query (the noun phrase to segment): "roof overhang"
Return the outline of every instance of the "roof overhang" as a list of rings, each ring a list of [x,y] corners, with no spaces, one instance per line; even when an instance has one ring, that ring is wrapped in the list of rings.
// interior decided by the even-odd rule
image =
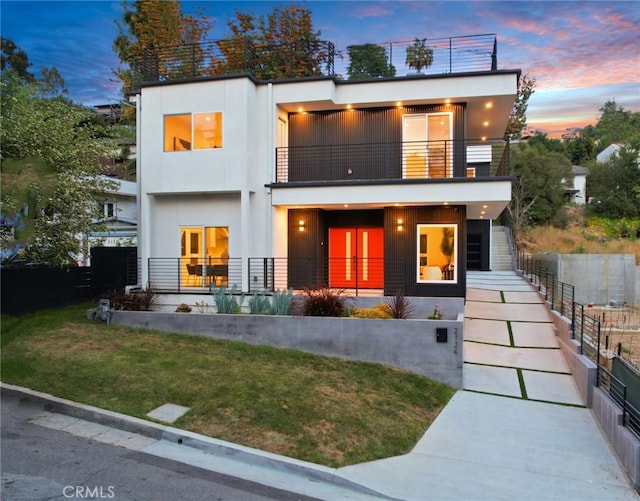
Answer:
[[[298,185],[294,183],[270,185],[273,206],[292,208],[319,208],[329,210],[364,210],[395,206],[466,206],[467,219],[492,219],[498,217],[511,200],[512,177],[494,177],[492,178],[464,178],[452,180],[426,180],[415,183],[403,182],[374,184],[368,183],[338,184],[334,183],[307,185]]]

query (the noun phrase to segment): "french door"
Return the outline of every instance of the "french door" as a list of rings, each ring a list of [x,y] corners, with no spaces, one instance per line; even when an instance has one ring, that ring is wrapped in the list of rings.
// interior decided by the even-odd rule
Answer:
[[[384,284],[384,247],[383,228],[329,228],[329,286],[335,288],[370,288],[374,289],[383,288]]]

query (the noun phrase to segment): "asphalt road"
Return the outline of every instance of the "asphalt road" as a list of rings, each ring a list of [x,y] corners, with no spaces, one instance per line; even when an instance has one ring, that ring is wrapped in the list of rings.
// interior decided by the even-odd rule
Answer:
[[[98,442],[68,433],[43,427],[29,421],[44,413],[41,406],[3,394],[1,398],[1,444],[0,469],[2,480],[0,498],[4,501],[25,500],[34,501],[75,499],[154,500],[178,501],[183,500],[211,500],[218,501],[311,500],[306,497],[139,452]]]

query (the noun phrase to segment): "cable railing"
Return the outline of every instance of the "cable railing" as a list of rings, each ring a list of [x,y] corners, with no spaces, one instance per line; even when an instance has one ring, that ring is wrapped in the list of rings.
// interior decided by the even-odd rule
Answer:
[[[342,258],[276,258],[256,257],[247,259],[247,275],[248,288],[243,286],[243,263],[241,258],[186,258],[149,258],[147,262],[150,287],[157,292],[166,293],[208,293],[212,287],[227,287],[238,291],[259,292],[272,292],[291,289],[302,290],[306,288],[327,287],[345,289],[354,295],[389,294],[404,293],[407,273],[406,260],[402,258],[366,258],[362,257]]]
[[[276,148],[276,183],[336,181],[443,178],[464,177],[482,177],[506,175],[503,165],[508,164],[509,144],[502,139],[493,140],[452,140],[319,145],[280,147]]]
[[[348,58],[342,56],[331,41],[323,40],[302,40],[285,44],[275,44],[257,43],[246,36],[231,39],[211,40],[197,43],[155,47],[148,46],[140,56],[131,61],[132,87],[137,88],[143,83],[170,81],[234,74],[250,74],[260,80],[272,80],[318,76],[331,76],[348,79]],[[496,34],[473,35],[425,39],[425,46],[432,51],[432,61],[429,67],[422,69],[419,74],[434,75],[498,70]],[[387,42],[377,44],[385,49],[388,65],[395,68],[397,76],[405,76],[415,71],[406,62],[406,49],[416,43],[413,39]],[[336,69],[336,59],[342,61]]]
[[[574,286],[563,283],[556,278],[554,273],[541,263],[523,252],[518,252],[518,267],[523,273],[538,289],[552,309],[571,320],[571,335],[573,339],[578,341],[580,354],[585,356],[597,366],[596,385],[607,394],[623,410],[623,424],[640,439],[640,411],[637,406],[632,403],[628,392],[630,380],[635,389],[640,388],[640,373],[630,364],[609,348],[608,338],[603,342],[601,321],[585,312],[584,305],[574,302]],[[612,367],[618,366],[619,375],[623,373],[627,379],[626,384],[619,378],[603,362],[606,358],[610,361]]]

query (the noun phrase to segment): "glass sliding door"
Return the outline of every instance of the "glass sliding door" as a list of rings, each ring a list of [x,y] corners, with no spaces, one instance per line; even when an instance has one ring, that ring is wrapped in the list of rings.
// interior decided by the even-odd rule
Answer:
[[[181,253],[180,267],[181,271],[181,287],[201,287],[208,286],[212,283],[219,285],[227,284],[228,278],[229,244],[229,234],[228,227],[183,227],[180,231]]]
[[[452,113],[445,113],[413,114],[403,116],[403,178],[439,178],[452,177],[453,172],[452,123]]]

